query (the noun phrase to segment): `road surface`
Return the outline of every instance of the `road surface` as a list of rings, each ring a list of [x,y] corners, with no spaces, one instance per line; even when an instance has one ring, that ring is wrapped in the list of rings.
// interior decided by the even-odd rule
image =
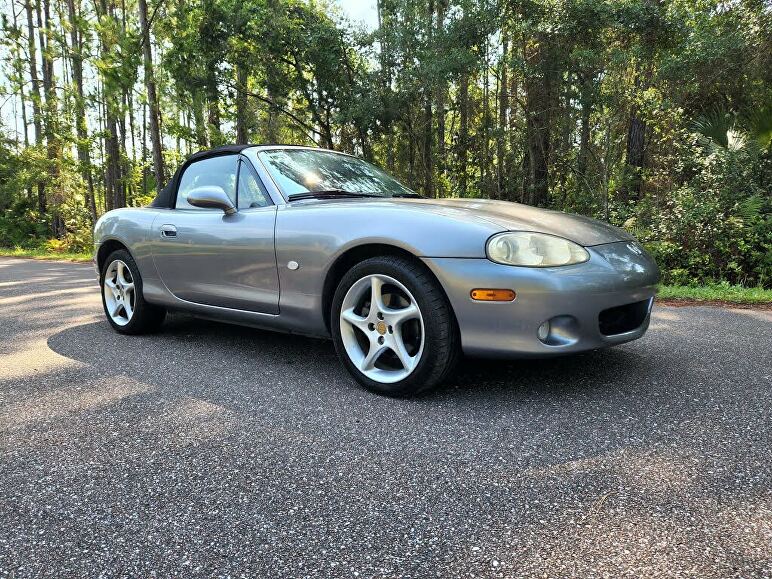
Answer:
[[[0,576],[121,576],[410,577],[620,576],[769,577],[772,571],[772,315],[768,312],[695,307],[656,307],[650,331],[642,340],[613,349],[556,360],[512,362],[467,362],[447,386],[411,401],[378,397],[355,386],[338,363],[331,343],[172,316],[159,335],[126,338],[111,331],[102,315],[97,286],[91,266],[1,258],[0,263]]]

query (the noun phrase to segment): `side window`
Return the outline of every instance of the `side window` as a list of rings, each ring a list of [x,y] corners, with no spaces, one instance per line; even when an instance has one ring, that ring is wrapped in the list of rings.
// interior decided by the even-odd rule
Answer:
[[[179,209],[199,209],[187,203],[187,196],[193,189],[204,186],[221,186],[228,196],[236,203],[236,189],[237,163],[238,159],[236,155],[224,155],[194,162],[185,170],[180,179],[175,207]]]
[[[261,182],[252,169],[246,162],[242,161],[240,163],[238,190],[238,209],[256,208],[270,206],[272,202]]]

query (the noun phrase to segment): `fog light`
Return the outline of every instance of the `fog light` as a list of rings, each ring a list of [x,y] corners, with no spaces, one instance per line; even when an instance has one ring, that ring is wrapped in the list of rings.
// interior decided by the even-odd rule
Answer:
[[[546,341],[550,333],[551,328],[549,323],[551,322],[547,321],[540,325],[537,332],[537,336],[542,342]]]

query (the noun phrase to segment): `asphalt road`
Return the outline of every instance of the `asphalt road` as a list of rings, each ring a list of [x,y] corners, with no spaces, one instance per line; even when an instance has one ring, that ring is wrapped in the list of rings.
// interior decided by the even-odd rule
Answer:
[[[468,362],[447,386],[415,400],[391,400],[356,388],[337,361],[331,343],[205,322],[179,315],[171,318],[160,335],[120,337],[104,322],[92,267],[2,258],[0,262],[0,576],[109,576],[410,577],[619,576],[772,577],[772,316],[766,311],[658,307],[646,338],[617,348],[558,360],[515,362]]]

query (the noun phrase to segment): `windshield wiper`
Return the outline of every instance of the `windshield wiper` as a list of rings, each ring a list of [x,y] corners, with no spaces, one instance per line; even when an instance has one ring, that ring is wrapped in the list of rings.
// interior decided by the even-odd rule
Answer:
[[[340,189],[328,189],[330,190],[311,191],[290,195],[289,200],[315,199],[320,198],[365,198],[382,197],[379,195],[348,191]]]
[[[328,189],[330,190],[311,191],[290,195],[288,200],[318,199],[333,198],[381,198],[385,199],[392,198],[416,198],[425,199],[425,196],[415,193],[398,193],[390,195],[381,195],[369,193],[350,191],[339,189]]]

